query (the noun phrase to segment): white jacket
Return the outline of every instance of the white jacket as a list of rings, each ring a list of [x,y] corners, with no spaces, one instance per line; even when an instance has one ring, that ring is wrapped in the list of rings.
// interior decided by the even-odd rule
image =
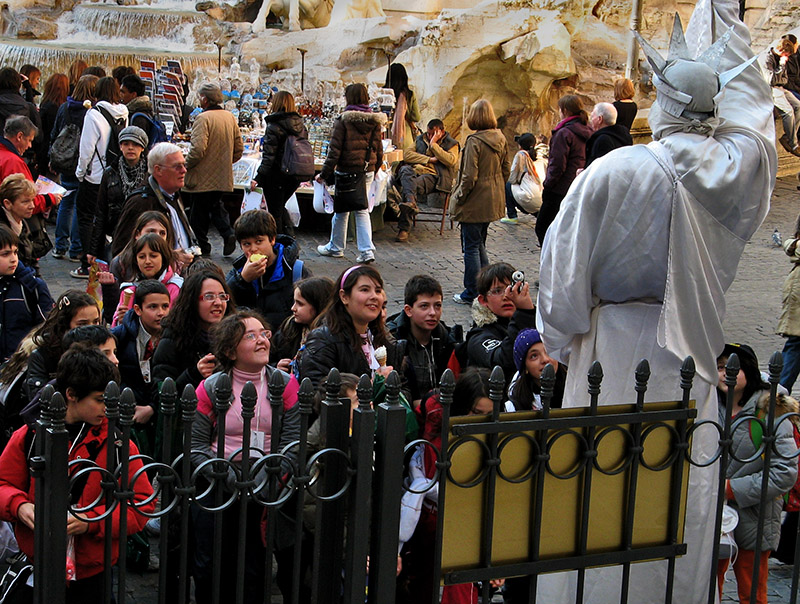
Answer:
[[[100,184],[105,166],[105,155],[109,142],[111,127],[101,112],[94,107],[86,112],[84,120],[80,143],[80,149],[76,177],[81,181],[85,180],[93,184]],[[99,101],[96,106],[104,107],[115,119],[124,118],[127,126],[128,110],[125,104],[114,104],[104,101]]]

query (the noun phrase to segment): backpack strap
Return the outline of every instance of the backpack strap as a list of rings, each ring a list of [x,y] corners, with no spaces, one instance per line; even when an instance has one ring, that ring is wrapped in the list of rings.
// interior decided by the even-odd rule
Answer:
[[[298,281],[302,278],[302,274],[304,263],[301,259],[297,259],[293,266],[293,283]]]

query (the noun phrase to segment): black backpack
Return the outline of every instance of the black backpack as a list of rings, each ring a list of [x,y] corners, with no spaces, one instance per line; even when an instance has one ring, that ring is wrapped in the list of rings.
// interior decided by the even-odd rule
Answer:
[[[281,172],[286,176],[295,178],[300,182],[311,180],[315,174],[315,166],[313,149],[307,138],[301,138],[291,134],[287,136],[283,151],[283,156],[281,164]]]
[[[81,133],[81,129],[76,125],[72,123],[68,123],[61,130],[51,145],[50,150],[50,166],[54,172],[66,174],[74,174],[77,167],[78,162]]]
[[[167,142],[168,138],[165,125],[160,120],[156,119],[145,113],[141,112],[138,112],[129,117],[129,122],[132,124],[137,117],[142,117],[147,120],[149,126],[146,133],[149,140],[147,150],[151,149],[156,144],[162,142]]]
[[[127,124],[127,120],[123,118],[114,118],[105,108],[98,106],[93,107],[100,112],[106,120],[111,128],[111,132],[104,158],[100,158],[103,169],[110,166],[116,166],[121,156],[118,137],[121,130],[125,128]],[[95,153],[98,151],[95,148]]]

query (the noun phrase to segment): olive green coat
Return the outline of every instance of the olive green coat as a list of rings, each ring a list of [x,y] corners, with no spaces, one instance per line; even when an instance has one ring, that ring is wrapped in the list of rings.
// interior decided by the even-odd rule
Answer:
[[[791,260],[792,268],[784,281],[782,310],[777,330],[778,334],[785,336],[800,336],[800,247],[798,243],[800,239],[792,238],[784,242],[784,250]]]
[[[506,138],[498,128],[479,131],[467,137],[462,155],[459,174],[452,195],[450,204],[453,220],[464,223],[488,223],[501,219],[505,214],[505,184],[510,174],[511,160]]]

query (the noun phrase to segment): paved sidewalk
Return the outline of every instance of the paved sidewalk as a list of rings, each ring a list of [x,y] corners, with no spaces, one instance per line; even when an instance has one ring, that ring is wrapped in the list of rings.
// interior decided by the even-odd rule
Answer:
[[[745,249],[736,279],[727,296],[727,317],[724,323],[727,340],[751,344],[758,355],[762,368],[766,369],[770,354],[783,347],[783,339],[774,333],[781,307],[781,290],[783,281],[791,266],[783,251],[772,242],[772,235],[776,227],[784,237],[792,236],[800,207],[800,194],[795,177],[786,177],[778,180],[770,213],[762,226]],[[414,274],[429,273],[441,282],[445,293],[443,318],[448,324],[459,323],[467,330],[471,324],[469,309],[452,302],[452,294],[462,291],[463,264],[458,229],[445,230],[443,236],[438,235],[438,224],[418,223],[407,243],[394,243],[396,225],[390,223],[374,237],[377,259],[375,266],[385,278],[390,314],[402,309],[404,283]],[[525,272],[527,280],[532,284],[538,277],[539,250],[533,228],[536,220],[521,214],[519,225],[492,224],[487,245],[490,261],[506,260]],[[306,265],[315,275],[334,278],[354,261],[357,251],[352,243],[347,248],[344,259],[323,258],[316,254],[316,246],[327,242],[328,232],[309,232],[301,230],[298,237]],[[68,272],[75,264],[49,257],[41,261],[42,273],[55,297],[68,288],[85,288],[86,282],[70,278]],[[788,603],[791,584],[791,568],[771,560],[770,569],[769,598],[772,603]],[[129,602],[136,604],[155,604],[157,573],[151,572],[141,576],[130,575],[128,586]],[[227,273],[232,259],[221,258],[222,241],[216,233],[211,238],[214,251],[213,258]],[[732,579],[726,584],[723,602],[737,601],[735,583]]]

